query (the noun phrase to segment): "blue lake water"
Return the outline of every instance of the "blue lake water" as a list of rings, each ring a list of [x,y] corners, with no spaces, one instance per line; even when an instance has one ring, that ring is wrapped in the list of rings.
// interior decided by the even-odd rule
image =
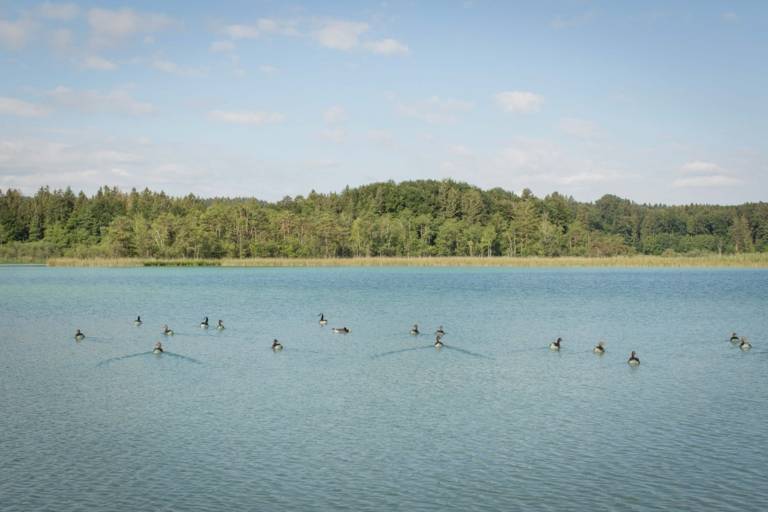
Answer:
[[[592,510],[768,510],[768,317],[768,270],[591,269],[430,269],[396,268],[264,269],[77,269],[0,266],[0,509],[4,511],[313,510]],[[432,335],[409,336],[415,322],[427,334],[444,324],[446,347],[435,350]],[[754,348],[744,353],[726,340],[732,330],[751,338]],[[226,330],[201,330],[198,323],[204,316],[225,321]],[[625,363],[630,350],[637,350],[643,364],[633,369]],[[590,351],[598,339],[606,340],[607,354],[598,357]],[[560,353],[548,351],[548,343],[560,335],[564,340]],[[169,352],[158,356],[148,353],[158,339]],[[332,335],[332,326],[350,326],[350,335]],[[278,354],[269,349],[273,337],[286,347]],[[166,322],[177,334],[166,338],[159,333]],[[72,339],[77,327],[88,336],[79,343]],[[317,324],[321,311],[330,319],[327,327]],[[138,313],[145,322],[138,328],[132,322]]]

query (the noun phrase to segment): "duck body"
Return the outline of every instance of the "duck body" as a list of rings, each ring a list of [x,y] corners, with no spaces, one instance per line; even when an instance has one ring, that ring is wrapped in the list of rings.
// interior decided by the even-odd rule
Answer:
[[[347,334],[352,331],[349,328],[345,327],[334,327],[333,330],[334,333],[341,334]]]
[[[551,342],[549,345],[549,349],[553,351],[559,351],[561,347],[562,338],[558,338],[555,342]]]
[[[636,356],[636,352],[632,351],[629,358],[627,362],[630,366],[638,366],[640,363],[640,359]]]
[[[140,316],[137,316],[136,320],[134,320],[134,324],[137,326],[139,326],[143,323]]]
[[[84,339],[85,337],[84,333],[83,333],[78,329],[74,336],[74,339],[78,341],[80,341]]]
[[[443,347],[443,345],[442,341],[438,338],[439,339],[436,339],[434,343],[434,347],[438,349]]]
[[[326,318],[325,320],[324,314],[321,313],[319,316],[320,316],[319,324],[322,326],[325,326],[328,322]]]
[[[279,341],[275,339],[273,342],[271,347],[274,352],[275,350],[275,352],[283,350],[283,346]]]
[[[225,327],[222,320],[218,320],[217,329],[220,330],[224,330],[225,328]]]
[[[209,322],[208,317],[205,317],[203,322],[201,322],[200,327],[204,329],[208,329],[209,325]]]
[[[415,325],[411,328],[410,333],[411,335],[416,336],[420,334],[420,332],[417,324],[413,324]]]
[[[739,347],[742,351],[747,351],[751,349],[752,347],[751,343],[745,338],[742,338],[740,342]]]
[[[593,349],[593,351],[595,354],[602,355],[605,353],[605,349],[603,345],[601,344],[597,344]]]
[[[173,336],[175,332],[166,325],[163,328],[162,334],[163,334],[166,336]]]

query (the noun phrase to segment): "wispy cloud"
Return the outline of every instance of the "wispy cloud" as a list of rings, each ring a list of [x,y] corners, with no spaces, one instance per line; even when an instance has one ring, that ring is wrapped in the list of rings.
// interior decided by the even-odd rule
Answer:
[[[673,182],[673,187],[680,188],[689,188],[687,187],[703,188],[729,186],[733,186],[743,184],[742,180],[734,177],[717,174],[719,175],[697,176],[676,179]]]
[[[441,98],[437,96],[432,96],[426,100],[408,103],[397,103],[397,112],[404,117],[409,117],[433,124],[450,124],[456,122],[459,114],[472,110],[473,104],[467,101],[450,98]]]
[[[93,55],[85,58],[82,63],[83,68],[96,70],[107,71],[115,70],[118,66],[113,62],[105,58],[98,56]]]
[[[373,53],[383,55],[406,55],[410,53],[410,50],[408,46],[394,39],[389,38],[365,43],[365,48],[366,48]]]
[[[41,106],[18,99],[7,97],[0,97],[0,115],[11,115],[21,117],[40,117],[45,115],[49,112],[47,109]]]
[[[224,26],[222,32],[229,37],[233,39],[253,39],[273,34],[277,35],[292,36],[299,35],[296,22],[292,20],[279,20],[268,18],[262,18],[251,24],[232,24]]]
[[[284,119],[284,115],[276,112],[250,111],[229,111],[215,110],[208,113],[209,119],[220,122],[235,124],[250,125],[259,125],[281,123]]]
[[[142,13],[126,8],[113,10],[98,8],[88,10],[87,19],[92,35],[92,43],[98,45],[110,45],[138,34],[158,32],[171,27],[177,23],[166,15],[154,13]]]
[[[60,3],[44,2],[37,7],[36,11],[38,15],[44,18],[55,20],[64,21],[72,20],[78,16],[81,11],[77,5],[70,3]]]
[[[215,53],[222,53],[231,52],[235,50],[235,44],[231,41],[226,40],[222,41],[215,41],[210,44],[209,51]]]
[[[323,118],[326,124],[337,124],[346,121],[347,117],[346,109],[339,105],[335,105],[328,108],[324,113]]]
[[[116,89],[104,92],[93,90],[75,90],[63,86],[59,86],[48,93],[48,97],[58,106],[93,113],[116,113],[132,115],[145,115],[155,112],[155,108],[151,103],[140,101],[132,97],[126,89]]]
[[[323,46],[330,48],[341,50],[351,50],[359,46],[360,42],[360,36],[369,30],[369,25],[364,22],[359,22],[340,20],[330,20],[323,23],[321,27],[313,33],[313,37]]]
[[[24,47],[30,38],[36,27],[34,23],[24,19],[15,21],[11,21],[0,19],[0,46],[4,47],[11,50],[18,50]]]
[[[206,73],[204,69],[200,68],[195,68],[182,66],[174,62],[162,57],[156,56],[151,61],[152,68],[165,73],[188,77],[193,76],[202,76]]]
[[[598,132],[598,128],[596,124],[587,120],[576,118],[564,118],[560,120],[559,125],[560,130],[567,134],[584,139],[590,139],[595,137]]]
[[[504,91],[495,95],[496,102],[504,111],[512,113],[526,113],[538,111],[544,101],[543,97],[532,92],[524,91]]]
[[[685,173],[706,174],[715,173],[721,171],[721,167],[717,164],[712,162],[702,161],[692,161],[686,163],[681,166],[681,172]]]

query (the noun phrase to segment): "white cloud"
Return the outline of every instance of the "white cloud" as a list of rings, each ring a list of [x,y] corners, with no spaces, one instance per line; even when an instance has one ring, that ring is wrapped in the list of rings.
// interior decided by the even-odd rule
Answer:
[[[78,16],[79,12],[79,9],[77,5],[70,3],[59,3],[45,2],[37,7],[37,12],[40,16],[45,18],[63,21],[71,20]]]
[[[323,23],[320,29],[313,33],[313,37],[323,46],[330,48],[342,50],[352,50],[360,44],[359,37],[369,29],[369,24],[362,22],[356,22],[340,20],[330,20]]]
[[[209,112],[208,116],[211,120],[228,123],[250,125],[258,125],[279,123],[284,120],[283,114],[275,112],[247,111],[227,111],[216,110]]]
[[[89,69],[99,70],[106,71],[113,70],[117,68],[116,64],[109,60],[99,56],[88,56],[82,63],[82,67]]]
[[[181,66],[176,63],[161,57],[154,57],[151,62],[151,66],[155,69],[166,73],[189,77],[192,76],[201,76],[205,74],[205,70],[198,68],[192,68]]]
[[[594,137],[598,134],[598,129],[596,125],[590,121],[576,118],[564,118],[560,120],[559,125],[560,130],[570,135],[585,139],[589,139]]]
[[[417,119],[433,124],[448,124],[456,122],[458,113],[469,112],[473,107],[472,103],[466,101],[448,98],[441,98],[436,95],[424,101],[411,103],[401,103],[397,105],[397,110],[400,115]]]
[[[58,52],[65,52],[71,49],[73,41],[73,35],[71,30],[67,29],[56,29],[50,33],[50,43],[54,50]]]
[[[328,124],[337,124],[346,121],[347,117],[346,111],[343,107],[338,105],[334,105],[327,109],[324,113],[324,121]]]
[[[291,21],[262,18],[251,24],[234,24],[226,25],[223,29],[223,33],[233,39],[254,39],[262,36],[274,34],[290,36],[299,35],[295,22]]]
[[[97,44],[111,44],[139,33],[148,33],[161,31],[174,25],[174,21],[166,15],[151,13],[140,13],[128,8],[114,10],[95,8],[88,11],[88,23],[92,32],[92,43]]]
[[[346,136],[346,131],[342,128],[336,127],[334,128],[328,128],[321,130],[320,134],[323,138],[336,143],[341,143],[345,140]]]
[[[406,55],[410,53],[409,47],[406,45],[394,39],[389,38],[365,43],[365,47],[373,53],[383,55]]]
[[[720,174],[716,174],[712,175],[687,177],[674,180],[672,184],[674,188],[706,188],[711,187],[734,186],[744,183],[742,180],[737,178]]]
[[[535,93],[524,91],[504,91],[495,95],[495,98],[500,107],[505,111],[513,113],[525,113],[537,111],[543,102],[543,97]]]
[[[702,161],[692,161],[684,164],[681,168],[681,172],[685,173],[698,174],[706,174],[719,172],[721,168],[718,164],[710,162]]]
[[[17,50],[25,46],[35,28],[34,24],[25,20],[20,20],[13,22],[0,19],[0,45],[11,50]]]
[[[49,112],[45,108],[25,101],[7,97],[0,97],[0,115],[12,115],[20,117],[39,117],[47,114]]]
[[[93,90],[78,91],[60,85],[48,93],[53,102],[62,107],[93,113],[117,113],[133,115],[141,115],[153,113],[155,109],[152,104],[134,99],[125,89],[117,89],[106,92],[101,92]]]
[[[280,70],[276,67],[271,65],[262,65],[258,68],[261,73],[262,73],[266,75],[271,76],[277,73]]]
[[[229,41],[215,41],[210,44],[209,50],[214,53],[220,53],[231,52],[235,50],[235,46],[233,42]]]

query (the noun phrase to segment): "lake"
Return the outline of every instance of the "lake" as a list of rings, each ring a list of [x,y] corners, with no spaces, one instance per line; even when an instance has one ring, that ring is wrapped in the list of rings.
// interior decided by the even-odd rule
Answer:
[[[707,510],[768,510],[768,317],[768,274],[767,270],[403,268],[249,269],[231,268],[86,269],[0,266],[0,433],[0,510],[9,511],[307,510],[311,511],[448,510]],[[755,347],[745,353],[727,341],[732,330],[749,337]],[[431,333],[443,324],[445,348],[435,350]],[[631,369],[625,360],[636,349],[643,364]],[[603,357],[591,353],[598,340],[607,342]],[[561,335],[562,351],[550,352],[548,343]],[[160,356],[149,353],[159,339],[167,351]],[[275,337],[286,347],[276,354],[269,347]],[[349,335],[332,334],[333,326],[349,326]],[[159,334],[164,323],[176,331],[171,338]],[[408,332],[415,322],[425,334],[415,337]],[[78,327],[88,336],[81,342],[72,339]],[[211,329],[199,328],[202,317],[210,317]],[[317,314],[324,313],[330,324],[320,327]],[[223,332],[212,328],[219,318],[227,325]],[[139,328],[132,323],[137,314],[145,321]]]

